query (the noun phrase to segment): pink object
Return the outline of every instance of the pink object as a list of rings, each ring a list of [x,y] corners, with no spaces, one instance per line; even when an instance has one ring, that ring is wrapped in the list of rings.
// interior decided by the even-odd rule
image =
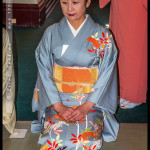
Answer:
[[[147,0],[99,0],[100,6],[100,8],[102,8],[111,1],[110,10],[109,28],[111,29],[114,35],[118,48],[118,60],[119,80],[119,86],[120,98],[122,98],[128,101],[135,103],[145,103],[146,101],[147,87]]]

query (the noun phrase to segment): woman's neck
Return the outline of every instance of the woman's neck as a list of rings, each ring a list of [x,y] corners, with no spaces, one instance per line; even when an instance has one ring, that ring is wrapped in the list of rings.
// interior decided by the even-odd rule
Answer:
[[[86,16],[83,17],[79,20],[74,21],[68,20],[71,25],[72,25],[75,30],[77,30],[84,21],[86,18]]]

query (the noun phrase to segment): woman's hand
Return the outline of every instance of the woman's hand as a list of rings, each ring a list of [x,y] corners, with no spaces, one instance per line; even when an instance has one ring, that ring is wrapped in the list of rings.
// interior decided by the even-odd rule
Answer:
[[[72,118],[72,114],[74,111],[74,109],[70,107],[68,107],[64,105],[60,102],[59,103],[53,104],[54,109],[57,111],[59,116],[63,117],[63,119],[67,121]]]
[[[88,101],[85,102],[85,103],[79,106],[73,111],[71,115],[73,116],[69,119],[67,120],[72,122],[76,121],[79,121],[83,119],[89,112],[94,106],[96,104]]]

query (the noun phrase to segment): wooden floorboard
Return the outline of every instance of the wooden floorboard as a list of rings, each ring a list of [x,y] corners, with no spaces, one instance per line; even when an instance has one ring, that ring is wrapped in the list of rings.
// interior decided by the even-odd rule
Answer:
[[[113,142],[103,142],[103,146],[102,146],[101,150],[147,150],[147,123],[120,123],[120,129],[119,131],[117,140]],[[37,143],[39,136],[39,134],[32,134],[30,130],[31,121],[18,121],[16,125],[16,128],[19,129],[28,129],[26,136],[22,139],[13,139],[9,138],[10,134],[7,132],[5,128],[3,128],[3,150],[39,150],[40,148],[40,147]]]

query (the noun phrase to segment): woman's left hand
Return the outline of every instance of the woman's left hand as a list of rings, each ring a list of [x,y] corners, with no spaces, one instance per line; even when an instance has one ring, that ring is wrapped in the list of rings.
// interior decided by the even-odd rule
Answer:
[[[67,121],[73,122],[82,120],[89,112],[93,107],[93,106],[96,104],[88,101],[85,102],[85,103],[79,106],[75,109],[71,115],[74,116],[72,118]]]

